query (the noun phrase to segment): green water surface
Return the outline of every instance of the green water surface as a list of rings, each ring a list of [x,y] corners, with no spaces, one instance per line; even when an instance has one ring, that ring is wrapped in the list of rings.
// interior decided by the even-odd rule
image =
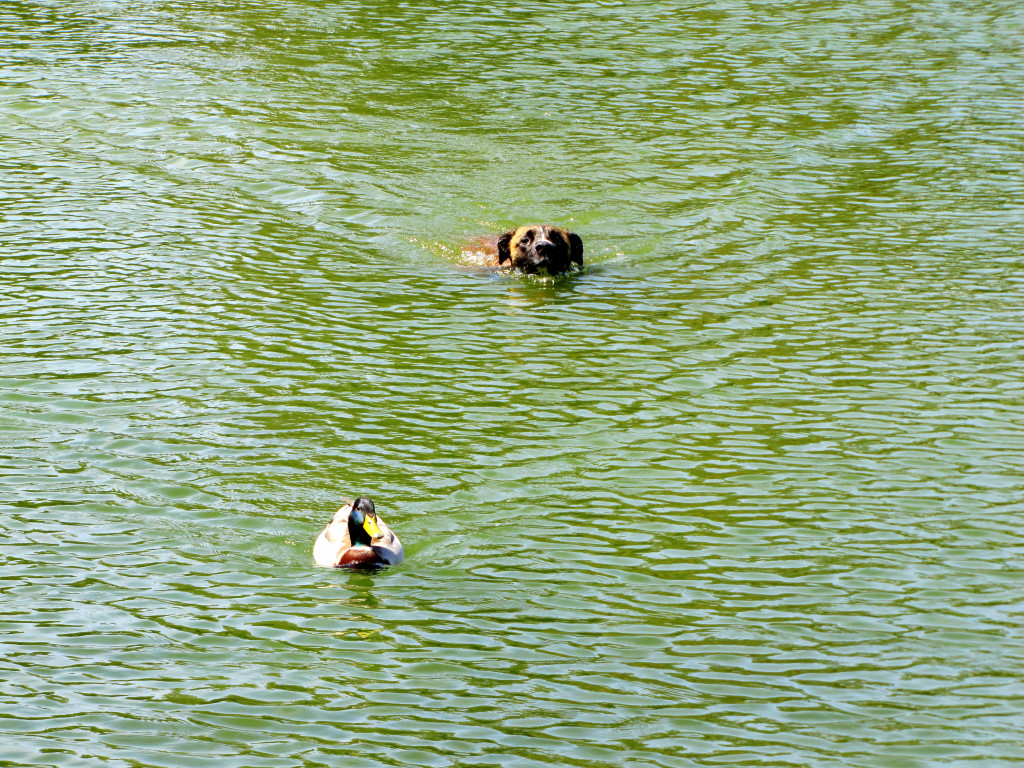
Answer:
[[[1024,341],[1024,10],[1008,0],[803,2],[412,2],[6,1],[0,19],[0,766],[149,768],[763,766],[803,768],[995,767],[1024,764]],[[535,220],[563,225],[583,236],[587,268],[561,281],[505,276],[461,266],[459,249],[474,238]],[[368,494],[405,543],[406,562],[379,574],[315,569],[311,542],[345,495]]]

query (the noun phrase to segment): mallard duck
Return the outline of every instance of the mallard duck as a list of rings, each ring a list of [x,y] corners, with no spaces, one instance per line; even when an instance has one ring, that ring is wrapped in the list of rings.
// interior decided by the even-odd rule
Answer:
[[[402,545],[398,538],[376,513],[373,501],[369,497],[361,496],[354,500],[345,499],[343,504],[317,538],[313,547],[313,557],[317,565],[329,567],[378,567],[398,564],[403,560],[404,554]]]

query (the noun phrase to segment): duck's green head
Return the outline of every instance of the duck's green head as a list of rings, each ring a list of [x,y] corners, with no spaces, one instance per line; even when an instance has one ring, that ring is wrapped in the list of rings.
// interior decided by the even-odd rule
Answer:
[[[348,530],[352,546],[369,546],[374,539],[383,538],[383,533],[378,524],[374,505],[371,499],[361,495],[353,502],[348,521]]]

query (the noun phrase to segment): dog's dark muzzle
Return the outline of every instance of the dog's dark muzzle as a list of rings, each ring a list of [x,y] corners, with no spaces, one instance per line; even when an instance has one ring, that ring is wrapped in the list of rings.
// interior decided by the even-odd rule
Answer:
[[[546,270],[553,272],[558,271],[559,265],[559,250],[557,245],[547,240],[539,240],[533,243],[531,257],[531,267],[533,271]]]
[[[538,257],[542,259],[550,259],[556,255],[558,249],[554,243],[545,239],[535,241],[534,246],[534,250]]]

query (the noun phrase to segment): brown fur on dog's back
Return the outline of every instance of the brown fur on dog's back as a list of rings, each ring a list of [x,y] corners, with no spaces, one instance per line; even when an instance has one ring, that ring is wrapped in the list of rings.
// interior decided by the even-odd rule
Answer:
[[[487,267],[499,267],[497,243],[500,235],[491,236],[477,238],[461,250],[464,263],[474,266]]]
[[[475,266],[509,268],[525,272],[534,272],[545,270],[551,274],[558,274],[569,270],[573,265],[583,266],[583,244],[579,236],[563,228],[547,225],[525,225],[498,235],[480,239],[462,251],[466,262]]]

